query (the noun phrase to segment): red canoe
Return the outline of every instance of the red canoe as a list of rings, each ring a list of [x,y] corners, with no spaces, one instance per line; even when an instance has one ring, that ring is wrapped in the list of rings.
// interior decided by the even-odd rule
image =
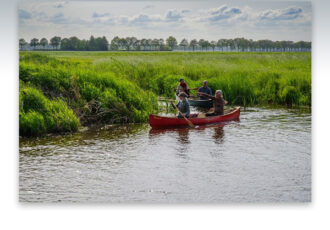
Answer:
[[[195,125],[202,125],[221,122],[225,122],[234,120],[238,120],[240,115],[240,107],[236,107],[234,110],[224,115],[220,116],[211,116],[203,118],[193,117],[194,116],[192,113],[188,119],[190,121]],[[149,114],[149,123],[152,128],[164,128],[169,127],[184,126],[188,126],[187,122],[184,118],[168,117],[160,116],[151,114],[150,116]]]

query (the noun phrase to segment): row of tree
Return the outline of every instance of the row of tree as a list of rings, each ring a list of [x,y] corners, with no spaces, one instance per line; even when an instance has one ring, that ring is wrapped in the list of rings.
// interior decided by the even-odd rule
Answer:
[[[89,51],[105,51],[109,50],[118,51],[169,51],[173,50],[192,51],[241,51],[311,51],[311,42],[301,41],[297,42],[289,41],[282,41],[260,40],[255,41],[251,39],[240,38],[230,39],[220,39],[216,41],[210,41],[202,39],[199,40],[193,39],[190,42],[186,39],[182,39],[179,44],[174,36],[169,36],[166,40],[162,39],[148,39],[144,38],[139,40],[135,37],[131,37],[121,38],[117,36],[113,38],[110,44],[104,36],[95,38],[92,35],[89,40],[81,40],[77,37],[73,37],[61,39],[62,38],[56,36],[51,38],[49,44],[47,38],[42,38],[40,41],[36,38],[31,39],[29,44],[23,39],[19,40],[20,49],[22,49],[28,45],[33,49],[38,49],[48,47],[49,45],[54,49],[66,50]]]
[[[46,38],[39,39],[35,38],[31,39],[30,43],[28,43],[23,39],[19,39],[19,45],[21,50],[29,46],[33,49],[48,49],[50,45],[53,49],[59,50],[58,49],[62,50],[73,51],[105,51],[109,50],[109,43],[105,37],[100,37],[94,38],[94,36],[91,36],[89,40],[84,40],[86,39],[81,40],[75,36],[73,37],[60,39],[62,38],[56,36],[52,38],[51,38],[49,42]]]

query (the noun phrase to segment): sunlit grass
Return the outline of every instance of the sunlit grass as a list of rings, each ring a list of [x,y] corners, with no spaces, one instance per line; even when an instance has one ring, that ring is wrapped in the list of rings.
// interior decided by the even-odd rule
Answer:
[[[208,80],[213,92],[217,89],[221,89],[224,93],[224,97],[231,104],[247,106],[252,105],[268,105],[311,106],[311,53],[250,53],[188,52],[59,52],[20,52],[20,80],[42,91],[45,96],[53,100],[60,98],[73,110],[83,124],[99,121],[120,123],[125,122],[142,122],[147,120],[148,114],[158,110],[156,95],[174,98],[173,88],[177,86],[179,78],[183,77],[191,88],[201,86],[204,80]]]

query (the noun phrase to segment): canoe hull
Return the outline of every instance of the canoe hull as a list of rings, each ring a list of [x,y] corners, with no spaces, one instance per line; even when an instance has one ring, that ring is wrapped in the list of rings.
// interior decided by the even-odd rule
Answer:
[[[149,114],[149,123],[152,128],[162,128],[173,127],[184,126],[188,126],[188,125],[185,119],[181,118],[171,117],[165,117],[151,114],[150,116]],[[220,116],[211,116],[203,118],[197,118],[199,117],[192,118],[188,118],[188,120],[192,122],[195,125],[202,125],[216,123],[221,122],[225,122],[229,121],[238,120],[240,115],[240,107],[236,107],[235,110],[227,114]]]

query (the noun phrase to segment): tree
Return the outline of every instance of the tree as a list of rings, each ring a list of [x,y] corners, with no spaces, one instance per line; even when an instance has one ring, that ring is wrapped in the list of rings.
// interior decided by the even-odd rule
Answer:
[[[185,49],[189,44],[187,40],[185,39],[183,39],[180,43],[180,47],[181,45],[184,49],[185,52]]]
[[[226,39],[219,39],[217,42],[217,47],[221,47],[222,52],[223,51],[223,47],[226,47],[227,46],[227,42]]]
[[[55,47],[57,51],[57,47],[60,45],[61,39],[61,37],[55,36],[54,37],[50,39],[50,41],[51,47],[52,45],[54,50],[54,46]]]
[[[215,41],[211,41],[210,44],[211,48],[212,46],[213,51],[214,51],[217,44],[217,42]]]
[[[210,45],[210,44],[207,40],[201,39],[198,41],[198,45],[202,48],[202,52],[204,47],[206,51],[207,49]]]
[[[153,39],[151,43],[151,44],[154,48],[154,50],[158,50],[159,44],[159,40],[157,39]]]
[[[198,43],[196,39],[194,39],[190,41],[190,45],[189,46],[193,48],[193,51],[195,51],[195,47],[196,47]]]
[[[149,46],[149,52],[151,50],[152,46],[152,39],[147,39],[147,44],[146,42],[147,46],[148,48]]]
[[[39,39],[35,38],[33,38],[32,40],[31,38],[30,45],[30,46],[34,48],[34,50],[36,46],[39,45]]]
[[[88,50],[93,51],[93,50],[97,50],[97,43],[93,35],[91,35],[91,36],[88,43]]]
[[[43,47],[44,49],[47,44],[48,46],[48,40],[46,38],[42,38],[40,41],[40,45],[44,46]]]
[[[160,38],[162,39],[159,39],[159,50],[166,50],[165,46],[164,39]]]
[[[27,43],[22,37],[20,40],[19,38],[19,43],[20,49],[22,49],[24,45],[25,46]]]
[[[203,50],[205,40],[204,39],[200,39],[198,42],[198,44],[201,48],[203,52]]]
[[[113,50],[119,50],[119,46],[120,38],[117,36],[113,38],[111,42],[110,49]]]
[[[143,51],[145,51],[147,46],[147,39],[143,38],[144,39],[141,39],[140,43],[143,48]]]
[[[171,50],[172,50],[177,46],[177,42],[176,38],[172,37],[174,36],[170,36],[166,39],[166,43],[170,48],[171,46]]]
[[[64,38],[63,40],[62,38],[61,45],[60,49],[63,50],[70,50],[71,44],[70,45],[70,40],[68,38]]]

